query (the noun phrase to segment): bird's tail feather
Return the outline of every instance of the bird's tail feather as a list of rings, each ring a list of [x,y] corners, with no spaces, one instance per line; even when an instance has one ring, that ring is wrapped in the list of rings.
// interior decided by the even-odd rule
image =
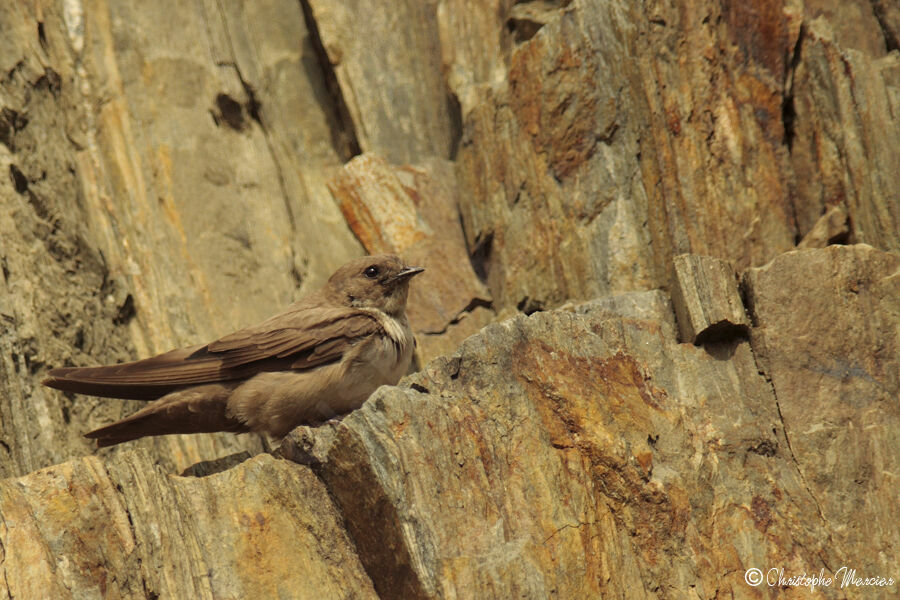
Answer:
[[[155,400],[173,391],[191,386],[244,378],[256,373],[249,367],[222,371],[222,358],[208,352],[206,346],[193,346],[175,350],[149,358],[133,362],[93,367],[65,367],[51,369],[42,383],[47,386],[65,391],[105,397],[145,400]]]
[[[240,433],[251,430],[243,423],[228,413],[227,402],[233,386],[222,384],[211,384],[174,392],[162,397],[128,417],[110,425],[88,432],[85,437],[96,440],[98,447],[110,446],[148,436],[190,433],[206,433],[220,431]]]

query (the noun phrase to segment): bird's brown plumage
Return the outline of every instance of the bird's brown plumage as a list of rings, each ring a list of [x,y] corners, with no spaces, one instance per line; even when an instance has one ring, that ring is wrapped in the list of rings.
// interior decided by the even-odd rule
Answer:
[[[396,383],[398,370],[406,371],[411,354],[411,335],[404,313],[409,279],[422,269],[406,267],[399,258],[388,254],[359,258],[341,267],[322,290],[290,306],[285,312],[206,344],[175,350],[135,362],[97,367],[51,369],[43,383],[56,389],[107,397],[156,401],[126,419],[86,434],[105,446],[149,435],[220,431],[262,431],[278,434],[320,413],[326,415],[332,404],[339,408],[355,408],[380,383]],[[379,366],[362,377],[360,370],[352,371],[352,362],[363,360]],[[402,368],[382,358],[393,351]],[[374,349],[370,340],[392,340]],[[297,386],[297,390],[283,390],[284,386]]]

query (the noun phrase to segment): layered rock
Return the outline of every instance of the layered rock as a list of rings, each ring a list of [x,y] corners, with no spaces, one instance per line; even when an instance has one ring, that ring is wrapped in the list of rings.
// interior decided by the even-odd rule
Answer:
[[[866,243],[885,250],[900,251],[900,171],[893,148],[900,137],[900,100],[896,91],[900,86],[900,53],[870,55],[838,44],[831,23],[820,18],[805,26],[798,41],[798,54],[791,87],[791,106],[795,115],[792,120],[791,159],[796,175],[797,196],[795,203],[800,232],[805,234],[825,210],[833,206],[842,207],[850,216],[853,226],[851,241]]]
[[[299,4],[275,1],[242,8],[235,4],[206,3],[162,5],[139,2],[100,3],[86,7],[68,2],[45,7],[14,2],[0,9],[4,31],[0,56],[0,166],[4,173],[0,230],[3,241],[3,349],[0,406],[9,451],[0,463],[3,474],[21,474],[91,451],[79,434],[133,411],[136,404],[71,398],[36,386],[44,366],[83,365],[145,357],[171,348],[205,342],[275,313],[304,292],[316,289],[339,263],[363,253],[324,186],[345,158],[331,131],[340,130]],[[261,440],[208,436],[142,442],[175,469],[244,449],[259,452]]]
[[[888,575],[897,558],[891,541],[899,534],[891,508],[899,499],[890,477],[900,457],[897,371],[900,262],[894,255],[856,246],[791,253],[747,274],[745,281],[755,323],[750,340],[739,337],[698,346],[678,343],[669,300],[660,292],[631,293],[494,324],[465,342],[454,356],[439,358],[397,388],[382,388],[359,410],[337,423],[294,431],[280,450],[292,463],[259,457],[203,478],[162,475],[143,454],[127,453],[105,465],[92,457],[5,482],[0,503],[5,525],[2,547],[20,552],[5,562],[10,591],[41,581],[89,589],[102,584],[123,593],[137,585],[152,590],[218,594],[246,588],[252,575],[260,589],[293,589],[294,582],[316,580],[303,590],[328,590],[347,568],[361,594],[372,584],[380,597],[435,598],[466,596],[582,597],[596,595],[679,597],[689,587],[702,597],[724,592],[748,595],[744,574],[750,568],[782,567],[789,573],[824,571],[833,578],[846,565],[867,576]],[[91,562],[73,544],[129,559],[93,569],[16,566],[48,544],[60,554]],[[161,574],[148,566],[171,551],[189,553]],[[213,570],[209,578],[186,580],[187,566]],[[246,557],[239,549],[257,542],[266,551]],[[107,566],[128,574],[109,581],[101,578]],[[826,597],[843,597],[840,589],[822,589]]]
[[[146,452],[127,452],[105,461],[90,457],[44,469],[18,479],[0,482],[0,502],[4,596],[11,598],[128,597],[132,598],[167,597],[215,598],[230,597],[357,598],[376,597],[324,486],[309,470],[262,455],[219,473],[196,478],[165,475]]]
[[[681,0],[677,3],[583,0],[340,3],[323,1],[203,2],[189,4],[48,2],[0,5],[0,350],[0,596],[217,597],[685,597],[807,597],[808,588],[747,584],[746,569],[899,577],[897,552],[898,374],[898,55],[899,11],[883,0]],[[266,441],[250,435],[170,436],[96,452],[79,435],[134,410],[136,404],[59,394],[38,386],[46,367],[117,362],[204,341],[267,316],[313,288],[348,257],[386,249],[429,268],[413,285],[409,313],[419,341],[419,371],[398,388],[384,388],[342,423],[295,431],[278,453],[309,466],[262,456]],[[816,587],[823,597],[892,597],[894,587]]]

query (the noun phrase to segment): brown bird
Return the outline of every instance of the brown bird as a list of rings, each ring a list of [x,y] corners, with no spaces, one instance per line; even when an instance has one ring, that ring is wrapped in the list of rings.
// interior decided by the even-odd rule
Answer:
[[[103,447],[147,436],[221,431],[266,433],[278,439],[298,425],[319,422],[359,407],[379,385],[393,385],[408,371],[415,341],[405,313],[410,278],[425,269],[406,266],[396,255],[375,255],[352,260],[336,271],[322,289],[291,305],[285,312],[207,344],[179,349],[134,362],[108,366],[52,369],[43,384],[57,389],[106,397],[154,401],[129,417],[85,434]]]

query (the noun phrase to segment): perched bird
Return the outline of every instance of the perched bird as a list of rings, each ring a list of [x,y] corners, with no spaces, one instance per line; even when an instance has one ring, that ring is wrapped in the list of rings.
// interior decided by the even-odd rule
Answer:
[[[153,435],[226,431],[239,433],[253,431],[280,438],[298,425],[322,421],[358,408],[378,386],[396,384],[409,368],[414,348],[414,338],[405,313],[410,279],[425,269],[406,266],[397,255],[377,255],[356,259],[339,268],[322,288],[260,324],[240,330],[208,344],[179,349],[134,362],[108,366],[51,369],[43,384],[57,389],[105,397],[152,400],[150,404],[127,418],[85,434],[103,447]]]

